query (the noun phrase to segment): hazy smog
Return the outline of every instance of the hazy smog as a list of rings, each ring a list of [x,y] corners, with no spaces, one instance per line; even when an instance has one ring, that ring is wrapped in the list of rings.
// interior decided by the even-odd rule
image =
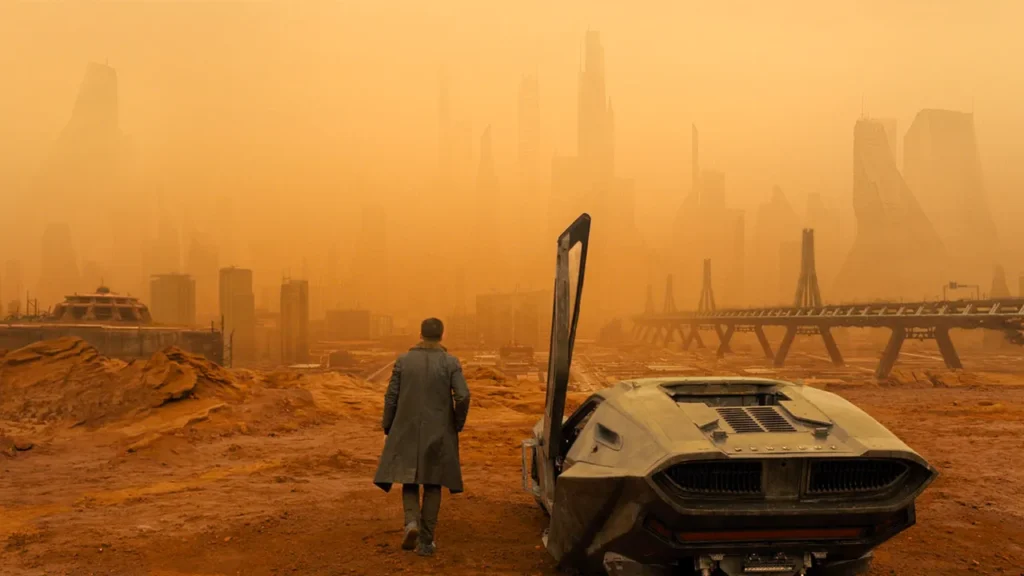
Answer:
[[[73,292],[93,292],[99,284],[149,300],[149,276],[181,271],[196,279],[198,324],[218,319],[217,272],[227,266],[252,269],[255,308],[276,311],[282,278],[309,280],[311,322],[333,309],[365,309],[394,317],[396,330],[415,331],[421,318],[473,310],[477,294],[550,291],[555,237],[581,211],[593,214],[594,243],[584,325],[591,332],[613,318],[642,311],[650,284],[660,310],[666,275],[674,275],[677,308],[695,308],[701,286],[701,259],[711,258],[718,305],[743,306],[790,303],[798,272],[801,228],[814,227],[822,295],[826,301],[941,298],[943,284],[954,280],[989,292],[999,265],[1016,295],[1022,259],[1024,88],[1020,67],[1024,5],[1011,1],[718,2],[379,2],[342,2],[131,2],[5,3],[0,9],[0,295],[6,312],[34,297],[45,310]]]

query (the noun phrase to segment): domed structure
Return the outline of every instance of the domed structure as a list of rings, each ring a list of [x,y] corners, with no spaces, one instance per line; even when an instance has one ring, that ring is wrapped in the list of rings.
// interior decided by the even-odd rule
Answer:
[[[66,296],[64,301],[56,306],[51,316],[51,320],[62,323],[151,324],[152,318],[147,306],[134,297],[114,293],[107,286],[99,286],[94,293],[81,295],[77,294]]]

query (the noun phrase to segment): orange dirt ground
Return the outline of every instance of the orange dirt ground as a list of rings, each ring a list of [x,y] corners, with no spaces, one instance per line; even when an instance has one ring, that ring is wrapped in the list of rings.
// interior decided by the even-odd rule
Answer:
[[[444,497],[435,558],[424,559],[400,550],[401,513],[398,493],[382,493],[370,482],[384,438],[378,426],[384,386],[343,375],[224,370],[175,350],[130,364],[103,358],[81,341],[59,339],[0,356],[0,572],[3,576],[74,575],[145,575],[154,576],[416,574],[556,574],[539,541],[546,517],[521,489],[519,445],[537,419],[543,404],[543,384],[505,379],[491,370],[467,369],[474,402],[461,440],[466,494]],[[909,370],[878,384],[864,370],[852,369],[810,385],[826,386],[863,407],[938,467],[942,475],[919,500],[918,525],[878,550],[873,575],[1024,574],[1024,379],[1005,374],[949,373],[933,363],[927,371]],[[739,350],[735,359],[720,363],[707,353],[664,353],[660,359],[690,366],[698,373],[744,373],[743,365],[759,365],[754,354]],[[805,377],[815,369],[804,358],[779,377]],[[594,370],[610,352],[581,346]],[[580,390],[570,399],[577,404],[588,392]]]

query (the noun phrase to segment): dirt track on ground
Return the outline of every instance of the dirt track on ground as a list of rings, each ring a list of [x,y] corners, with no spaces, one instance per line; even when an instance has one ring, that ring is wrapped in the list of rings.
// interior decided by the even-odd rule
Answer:
[[[384,385],[331,375],[313,375],[204,372],[179,355],[157,360],[153,365],[125,365],[66,352],[0,364],[0,440],[0,574],[14,576],[47,574],[176,576],[324,574],[556,574],[539,540],[546,518],[520,486],[519,447],[544,404],[542,384],[488,379],[485,372],[469,373],[474,406],[461,441],[467,493],[444,497],[436,558],[426,560],[398,549],[402,517],[398,493],[385,494],[370,482],[383,441],[378,422]],[[1024,574],[1024,468],[1020,456],[1024,434],[1024,387],[926,381],[888,385],[850,383],[831,386],[872,414],[937,466],[943,474],[918,502],[918,525],[884,546],[877,554],[874,575]],[[117,388],[139,387],[128,399],[111,405],[87,385],[98,380]],[[41,406],[32,392],[41,380],[61,411]],[[76,411],[80,400],[92,408]]]

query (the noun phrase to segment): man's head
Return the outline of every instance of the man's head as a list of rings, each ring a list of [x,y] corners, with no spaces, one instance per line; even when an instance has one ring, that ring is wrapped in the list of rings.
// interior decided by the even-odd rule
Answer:
[[[439,341],[442,339],[444,328],[442,321],[436,318],[428,318],[421,323],[421,335],[424,340]]]

